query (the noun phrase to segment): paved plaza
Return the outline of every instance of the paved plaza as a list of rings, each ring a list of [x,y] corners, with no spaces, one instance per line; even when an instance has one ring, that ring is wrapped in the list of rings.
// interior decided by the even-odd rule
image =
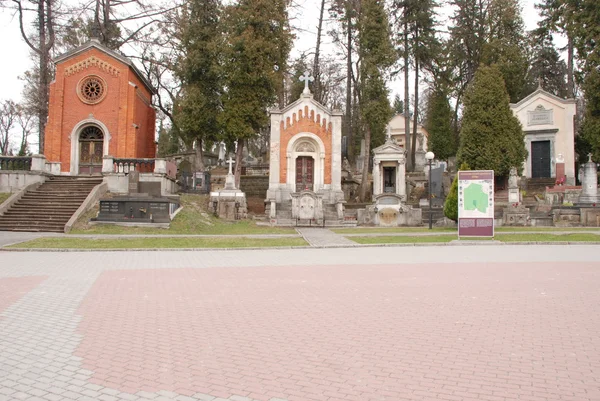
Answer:
[[[215,251],[85,252],[0,252],[0,400],[258,400],[270,401],[469,400],[557,400],[600,401],[600,245],[472,246],[437,246]]]

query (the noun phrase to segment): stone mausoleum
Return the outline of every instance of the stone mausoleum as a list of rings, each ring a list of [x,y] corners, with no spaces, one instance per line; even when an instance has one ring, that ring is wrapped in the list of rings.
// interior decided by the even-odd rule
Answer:
[[[151,86],[133,64],[124,56],[103,46],[97,40],[93,40],[56,58],[56,76],[50,87],[49,112],[45,138],[44,154],[54,174],[73,175],[93,175],[102,173],[103,157],[109,155],[115,158],[154,158],[156,150],[155,141],[155,122],[156,114],[151,105],[153,90]]]
[[[528,178],[541,179],[553,178],[563,181],[568,185],[575,185],[574,118],[576,114],[576,99],[563,99],[547,92],[540,87],[537,90],[519,102],[510,106],[514,114],[522,124],[525,137],[525,142],[528,155],[523,167],[523,175]]]
[[[315,101],[308,88],[308,83],[312,78],[305,75],[305,89],[300,99],[281,110],[271,110],[270,162],[269,171],[269,185],[266,202],[266,213],[273,224],[288,224],[293,220],[322,224],[326,221],[330,222],[343,220],[344,194],[341,187],[341,172],[342,166],[341,141],[342,111],[329,111],[324,105]]]

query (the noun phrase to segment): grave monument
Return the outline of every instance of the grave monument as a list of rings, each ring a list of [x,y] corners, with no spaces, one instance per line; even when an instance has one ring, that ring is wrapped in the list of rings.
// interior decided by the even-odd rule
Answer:
[[[405,150],[394,141],[388,128],[386,143],[372,150],[374,154],[373,167],[373,199],[374,203],[359,213],[358,219],[361,224],[371,224],[383,226],[420,225],[422,218],[422,210],[406,205]]]
[[[170,223],[180,205],[178,196],[170,196],[172,197],[161,196],[161,189],[160,182],[140,182],[140,173],[137,171],[131,171],[127,174],[128,182],[128,194],[100,199],[100,207],[98,216],[91,220],[97,222],[120,223],[140,223],[144,224],[153,223]]]
[[[242,219],[247,217],[247,205],[245,193],[239,189],[235,187],[235,177],[232,171],[232,166],[234,162],[231,157],[230,157],[227,163],[229,164],[228,174],[227,174],[224,188],[219,191],[210,193],[210,205],[215,215],[226,220],[235,220]]]
[[[518,181],[517,167],[511,167],[508,182],[508,207],[503,209],[503,218],[502,223],[506,226],[526,226],[530,224],[530,210],[522,204]]]

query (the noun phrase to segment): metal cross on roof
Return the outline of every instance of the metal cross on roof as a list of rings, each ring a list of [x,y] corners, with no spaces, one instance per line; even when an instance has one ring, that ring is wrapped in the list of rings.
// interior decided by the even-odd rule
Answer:
[[[312,77],[308,71],[305,71],[304,75],[300,76],[299,80],[302,81],[304,81],[305,85],[305,87],[303,93],[304,94],[310,94],[310,91],[308,87],[309,82],[313,82],[314,81],[314,77]]]

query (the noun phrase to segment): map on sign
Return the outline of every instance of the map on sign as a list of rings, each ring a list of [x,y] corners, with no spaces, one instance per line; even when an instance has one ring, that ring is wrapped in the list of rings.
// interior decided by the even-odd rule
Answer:
[[[493,188],[491,180],[473,180],[464,182],[459,187],[459,203],[460,217],[467,218],[472,218],[493,217]]]
[[[488,203],[488,191],[484,191],[482,185],[473,183],[468,186],[464,189],[464,209],[467,211],[478,211],[482,213],[487,213]]]

